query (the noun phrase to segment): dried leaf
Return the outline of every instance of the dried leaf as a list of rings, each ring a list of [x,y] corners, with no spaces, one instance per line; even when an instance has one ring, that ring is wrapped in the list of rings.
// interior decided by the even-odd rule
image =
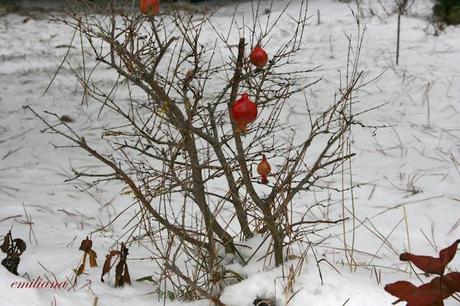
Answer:
[[[454,292],[460,292],[460,272],[453,272],[443,276],[442,281],[449,289],[450,290]]]
[[[409,253],[404,253],[400,255],[400,260],[403,261],[409,261],[411,262],[417,267],[423,271],[427,273],[440,275],[444,273],[445,267],[445,266],[442,261],[438,258],[433,257],[429,256],[422,256],[416,255]]]
[[[97,267],[97,263],[96,258],[97,260],[97,255],[95,251],[91,249],[89,253],[89,257],[90,267]]]
[[[423,271],[427,273],[442,275],[444,272],[446,267],[449,263],[454,257],[457,251],[458,246],[460,242],[460,238],[450,246],[444,249],[439,252],[439,258],[428,256],[422,256],[416,255],[409,253],[404,253],[400,255],[400,260],[405,261],[410,261],[416,266]]]
[[[106,137],[115,136],[115,137],[118,136],[123,135],[123,133],[119,131],[114,131],[106,130],[108,131],[104,131],[102,135],[102,138]]]
[[[21,255],[26,249],[26,243],[21,239],[18,238],[13,240],[14,245],[19,249]]]
[[[82,241],[80,246],[79,250],[86,252],[89,252],[91,250],[92,246],[92,241],[87,237],[86,239]]]
[[[1,252],[7,253],[8,250],[11,244],[11,233],[7,233],[4,237],[4,239],[3,243],[0,248],[3,251]]]
[[[170,301],[174,301],[175,299],[175,293],[172,291],[167,291],[167,295]]]
[[[115,271],[116,275],[115,276],[115,287],[122,287],[123,285],[123,277],[124,263],[123,261],[119,261],[119,262],[116,266]]]
[[[75,121],[70,117],[71,116],[66,115],[62,115],[60,118],[60,120],[66,123],[71,123]]]
[[[102,271],[101,280],[101,282],[104,282],[104,278],[105,274],[109,273],[111,268],[111,260],[113,256],[109,254],[110,255],[106,255],[106,259],[105,259]],[[110,253],[112,253],[111,251]]]
[[[9,256],[5,258],[4,258],[1,263],[7,270],[16,275],[18,275],[18,271],[17,271],[20,260],[20,258],[19,256],[15,256],[9,257]]]
[[[131,281],[129,273],[127,264],[126,263],[125,261],[124,268],[123,281],[126,285],[127,284],[131,285]]]
[[[76,273],[77,276],[82,274],[84,272],[85,268],[87,254],[86,251],[83,255],[82,263],[79,267]]]
[[[432,279],[430,283],[426,284],[424,284],[418,287],[418,290],[425,291],[438,291],[442,293],[442,298],[444,299],[448,298],[454,294],[456,290],[453,290],[447,286],[445,282],[443,280],[443,284],[441,286],[441,278],[439,277],[434,277],[436,278]]]
[[[131,189],[128,187],[127,187],[123,189],[121,193],[121,195],[128,195],[133,193],[132,189]]]
[[[460,239],[458,240],[457,240],[450,246],[446,248],[441,250],[439,253],[439,257],[445,267],[447,266],[449,262],[453,259],[457,251],[459,243],[460,243]]]
[[[410,295],[414,293],[417,289],[417,287],[411,283],[406,281],[399,281],[394,283],[386,285],[384,288],[384,290],[403,301],[408,301]]]
[[[106,256],[103,267],[101,277],[101,281],[104,282],[104,276],[111,270],[112,264],[111,264],[113,256],[118,256],[118,262],[115,267],[115,282],[114,287],[123,287],[126,283],[131,285],[131,281],[126,261],[126,257],[128,254],[128,250],[122,242],[121,246],[120,251],[116,250],[112,250]]]
[[[127,256],[128,254],[129,256],[129,250],[123,243],[122,245],[121,255],[125,260]]]
[[[417,290],[416,292],[409,297],[408,302],[406,306],[443,306],[443,300],[442,293],[439,291],[433,291]]]
[[[154,281],[152,274],[151,276],[147,276],[136,279],[137,282],[147,281],[148,282],[156,283],[155,280]]]

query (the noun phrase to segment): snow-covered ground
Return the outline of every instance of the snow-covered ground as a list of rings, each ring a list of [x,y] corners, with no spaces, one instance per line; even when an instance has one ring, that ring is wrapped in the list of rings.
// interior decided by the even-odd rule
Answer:
[[[410,250],[415,253],[434,254],[460,237],[460,125],[457,117],[460,113],[460,27],[449,27],[438,36],[433,35],[433,29],[429,22],[431,1],[416,2],[409,15],[402,18],[400,66],[395,66],[396,15],[385,16],[374,0],[363,5],[362,26],[366,28],[360,66],[367,81],[379,77],[359,91],[359,100],[363,109],[384,105],[377,110],[363,114],[358,118],[366,125],[384,126],[375,130],[355,128],[353,132],[353,150],[357,155],[353,162],[354,183],[360,185],[354,192],[355,230],[351,221],[346,224],[348,244],[354,236],[354,259],[358,268],[351,271],[341,250],[342,228],[337,228],[337,238],[331,238],[331,246],[316,250],[321,261],[322,286],[315,261],[309,259],[293,290],[300,290],[288,303],[295,306],[312,305],[334,306],[345,305],[390,305],[395,299],[383,291],[384,284],[401,279],[420,283],[407,264],[398,262],[398,254]],[[85,191],[84,181],[64,182],[73,165],[93,167],[98,164],[78,150],[57,150],[52,146],[67,144],[62,138],[40,133],[44,127],[23,105],[70,115],[87,138],[101,136],[96,134],[94,107],[81,107],[81,87],[70,71],[63,69],[46,95],[41,97],[67,49],[60,46],[70,43],[72,30],[45,18],[26,20],[17,14],[0,17],[0,235],[12,229],[13,237],[23,237],[29,245],[19,265],[20,276],[16,277],[0,266],[0,305],[92,305],[96,296],[100,305],[163,305],[154,293],[155,287],[147,282],[134,282],[133,286],[115,290],[109,283],[100,283],[99,268],[80,277],[76,290],[10,289],[11,282],[46,276],[64,280],[78,264],[82,253],[78,248],[80,241],[90,233],[106,224],[131,203],[130,198],[120,196],[120,186],[103,185],[97,189]],[[347,51],[347,34],[357,35],[356,21],[346,4],[331,0],[310,0],[311,23],[303,47],[305,67],[323,65],[316,74],[324,79],[310,91],[311,104],[320,106],[332,102],[346,63]],[[226,289],[221,300],[230,306],[249,306],[256,297],[271,296],[283,303],[282,288],[279,281],[280,269],[261,271],[253,266],[238,269],[249,274],[247,279]],[[123,220],[118,220],[96,235],[94,248],[102,261],[103,255],[123,233]],[[146,260],[135,260],[146,254],[139,249],[130,253],[130,275],[135,279],[153,274],[153,265]],[[233,6],[226,6],[213,18],[224,28],[233,11]],[[289,31],[289,26],[280,25],[278,43],[282,43],[283,31]],[[460,269],[460,258],[451,263],[452,269]],[[317,9],[321,14],[321,25],[316,24]],[[208,305],[208,301],[200,301],[186,305]],[[295,2],[288,11],[295,14],[297,8]],[[452,299],[445,304],[449,306],[459,304]],[[167,305],[183,305],[178,302],[167,301]],[[370,7],[380,15],[371,16]],[[293,116],[302,121],[302,113]],[[78,49],[71,49],[71,53],[78,54]]]

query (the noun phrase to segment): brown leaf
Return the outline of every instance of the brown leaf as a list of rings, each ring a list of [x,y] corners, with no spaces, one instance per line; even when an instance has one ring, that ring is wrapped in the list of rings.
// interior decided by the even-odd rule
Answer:
[[[449,263],[454,257],[457,251],[458,246],[460,243],[460,239],[455,241],[452,245],[443,249],[439,252],[439,257],[426,256],[422,256],[409,253],[404,253],[400,255],[400,260],[405,261],[410,261],[416,266],[423,271],[427,273],[434,274],[443,275],[446,267]]]
[[[448,288],[451,291],[456,292],[460,292],[460,272],[451,272],[451,273],[444,275],[442,279],[443,284],[445,284]]]
[[[62,115],[60,118],[60,120],[66,123],[71,123],[75,121],[70,117],[71,116],[66,115]]]
[[[76,273],[77,276],[82,274],[83,273],[85,269],[85,266],[87,254],[86,251],[83,255],[82,263],[79,267]]]
[[[434,274],[442,275],[445,269],[445,265],[441,259],[430,256],[425,256],[417,255],[410,253],[403,253],[399,256],[401,261],[409,261],[413,263],[417,267],[421,270],[427,273]]]
[[[124,284],[124,276],[123,278],[124,272],[124,265],[125,265],[124,261],[120,260],[116,266],[115,271],[116,275],[115,276],[115,287],[122,287]]]
[[[128,271],[128,267],[126,263],[126,261],[124,265],[124,270],[123,279],[124,283],[131,285],[131,281],[130,276]]]
[[[442,294],[440,291],[418,290],[410,296],[406,305],[407,306],[439,306],[444,305],[443,303]]]
[[[384,288],[384,290],[403,301],[408,301],[410,295],[414,293],[416,291],[417,287],[411,283],[406,281],[399,281],[391,284],[387,284]]]
[[[101,282],[104,282],[104,278],[105,274],[109,273],[111,268],[111,260],[113,256],[109,254],[110,255],[106,255],[106,259],[105,259],[102,271],[101,280]]]
[[[97,263],[96,258],[97,260],[97,255],[95,251],[91,249],[89,253],[89,257],[90,267],[97,267]]]
[[[0,249],[3,251],[1,252],[7,253],[8,250],[11,244],[11,233],[7,233],[4,237],[4,239],[3,243],[0,247]]]
[[[458,247],[460,243],[460,238],[453,243],[453,244],[446,248],[441,250],[439,253],[439,257],[442,262],[443,262],[444,266],[447,266],[450,261],[454,258],[457,251]]]
[[[116,275],[115,276],[115,287],[122,287],[123,285],[123,275],[124,265],[123,261],[119,261],[119,262],[116,266],[115,271]]]
[[[26,249],[26,244],[22,239],[16,238],[18,239],[14,239],[13,242],[18,249],[19,249],[21,255]]]
[[[79,250],[86,252],[89,252],[91,250],[92,246],[92,240],[88,239],[88,236],[86,239],[82,241],[80,246]]]

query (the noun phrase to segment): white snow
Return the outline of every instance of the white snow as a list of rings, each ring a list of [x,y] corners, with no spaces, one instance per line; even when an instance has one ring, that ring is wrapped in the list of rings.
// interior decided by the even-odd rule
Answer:
[[[407,16],[402,17],[400,66],[395,66],[396,30],[397,15],[385,16],[375,1],[363,2],[361,23],[366,29],[360,65],[364,73],[364,83],[382,75],[359,91],[357,111],[385,104],[380,108],[357,117],[365,125],[386,126],[375,130],[354,128],[352,148],[358,154],[353,160],[354,182],[360,185],[354,191],[356,229],[352,230],[352,221],[346,223],[348,247],[354,241],[354,259],[358,267],[351,272],[344,253],[343,231],[341,225],[328,231],[334,235],[324,245],[316,247],[323,284],[315,261],[311,253],[294,285],[294,295],[288,304],[293,306],[316,305],[328,306],[351,305],[369,306],[388,305],[395,300],[383,290],[384,284],[399,280],[411,280],[415,285],[420,283],[407,264],[399,262],[397,255],[407,250],[432,255],[460,237],[460,127],[458,118],[460,111],[460,27],[450,27],[436,37],[429,21],[431,0],[418,1]],[[98,306],[138,305],[209,305],[208,301],[186,303],[158,300],[154,286],[147,282],[133,282],[133,286],[120,289],[113,288],[113,274],[110,282],[100,283],[100,268],[87,270],[79,279],[76,290],[26,289],[10,289],[11,282],[46,276],[63,280],[71,275],[81,259],[82,252],[78,250],[80,241],[93,231],[106,224],[131,203],[131,199],[120,195],[122,187],[113,184],[101,185],[96,190],[79,191],[74,186],[85,189],[84,181],[64,182],[73,165],[93,167],[101,166],[77,149],[54,149],[53,145],[67,145],[63,138],[39,132],[44,127],[30,112],[22,109],[22,105],[29,105],[40,111],[46,110],[69,115],[76,120],[75,124],[89,140],[101,138],[95,131],[108,117],[95,121],[97,106],[81,107],[81,92],[79,84],[68,69],[64,68],[47,94],[41,96],[67,49],[55,47],[70,43],[72,29],[45,19],[31,19],[24,23],[24,16],[8,15],[0,19],[0,235],[12,229],[13,238],[22,237],[29,244],[19,266],[19,276],[12,275],[0,265],[0,305],[92,305],[95,297],[99,299]],[[316,75],[324,79],[309,92],[310,103],[319,109],[332,102],[346,63],[347,49],[346,34],[357,35],[357,27],[351,11],[355,6],[331,0],[311,0],[309,6],[312,17],[303,46],[303,63],[307,68],[322,64]],[[281,306],[285,303],[281,268],[265,271],[257,264],[244,267],[233,264],[229,268],[249,275],[246,280],[228,287],[221,298],[229,306],[249,306],[256,297],[274,297]],[[128,214],[93,236],[100,267],[106,251],[113,247],[124,231],[121,227],[133,214]],[[130,275],[135,279],[154,274],[154,266],[149,260],[134,260],[148,255],[140,244],[130,250]],[[213,22],[224,29],[234,10],[233,5],[227,5],[215,16]],[[282,43],[283,34],[289,32],[291,26],[287,22],[277,29],[273,47]],[[301,125],[304,114],[298,112],[292,119]],[[460,255],[450,265],[455,270],[460,268]],[[295,0],[288,12],[294,14],[298,9]],[[303,104],[293,101],[293,108],[302,110]],[[316,10],[321,12],[321,24],[317,25]],[[296,265],[295,261],[289,261],[283,269]],[[450,306],[458,304],[451,298],[445,305]],[[70,50],[72,54],[79,55],[79,48]],[[258,246],[258,241],[249,241],[248,245]],[[380,16],[371,16],[370,7]],[[351,201],[347,199],[347,208],[352,210]],[[284,2],[276,5],[275,12],[281,8]]]

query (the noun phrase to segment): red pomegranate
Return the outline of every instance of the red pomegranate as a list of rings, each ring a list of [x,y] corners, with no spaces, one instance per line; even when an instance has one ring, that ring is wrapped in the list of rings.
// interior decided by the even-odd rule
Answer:
[[[267,178],[271,171],[271,167],[267,160],[266,161],[266,157],[263,153],[262,155],[262,160],[257,167],[257,172],[261,177],[261,183],[266,184],[268,184],[268,180]]]
[[[150,15],[156,15],[159,13],[160,9],[160,0],[140,0],[140,10],[143,14]]]
[[[235,101],[231,107],[231,114],[232,118],[237,125],[238,131],[245,132],[248,124],[249,124],[255,121],[258,113],[256,104],[250,100],[247,93],[243,93],[241,98]]]
[[[265,50],[258,45],[251,51],[250,56],[250,60],[253,65],[260,68],[266,65],[268,61],[268,56]]]

